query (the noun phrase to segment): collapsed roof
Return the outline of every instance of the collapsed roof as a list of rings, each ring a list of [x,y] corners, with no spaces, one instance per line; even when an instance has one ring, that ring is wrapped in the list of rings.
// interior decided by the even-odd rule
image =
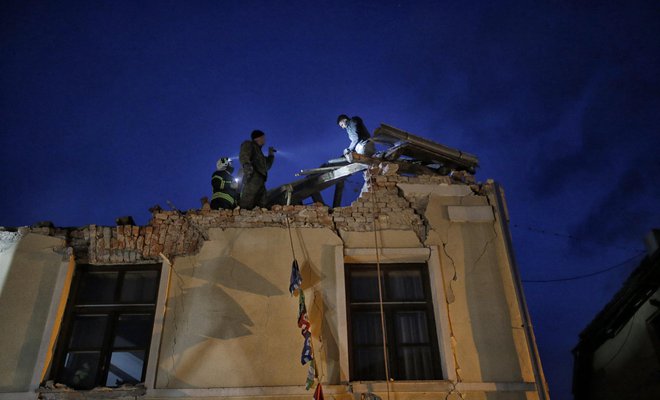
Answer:
[[[446,146],[382,123],[373,133],[372,141],[386,148],[369,157],[354,153],[349,154],[347,158],[341,158],[330,160],[318,168],[303,170],[295,175],[305,177],[296,181],[271,189],[268,193],[268,200],[269,206],[275,204],[302,204],[303,200],[310,197],[316,202],[323,202],[320,192],[334,185],[335,189],[332,207],[340,207],[345,180],[350,176],[366,169],[370,165],[385,161],[398,164],[400,173],[418,175],[429,174],[448,175],[455,171],[465,171],[470,174],[474,174],[478,165],[477,156]]]

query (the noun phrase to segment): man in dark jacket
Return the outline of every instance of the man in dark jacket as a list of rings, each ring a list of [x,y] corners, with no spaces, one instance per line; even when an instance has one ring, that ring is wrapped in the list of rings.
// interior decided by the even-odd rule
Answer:
[[[213,193],[211,203],[211,208],[217,210],[221,208],[226,209],[232,209],[236,207],[238,194],[237,189],[238,185],[233,176],[232,177],[233,168],[230,157],[222,157],[217,161],[216,170],[212,175],[212,181]]]
[[[242,209],[251,209],[256,206],[261,207],[266,207],[267,201],[265,183],[267,179],[267,173],[273,164],[275,149],[269,146],[267,157],[263,155],[262,148],[265,143],[265,133],[259,130],[254,130],[251,134],[251,140],[243,142],[241,146],[239,158],[243,171],[243,184],[239,204]]]
[[[369,133],[361,118],[356,116],[350,118],[344,114],[340,114],[337,119],[337,124],[343,129],[345,129],[351,142],[348,147],[344,150],[344,155],[345,155],[351,152],[356,152],[363,155],[370,156],[375,153],[375,147],[373,142],[371,142]]]

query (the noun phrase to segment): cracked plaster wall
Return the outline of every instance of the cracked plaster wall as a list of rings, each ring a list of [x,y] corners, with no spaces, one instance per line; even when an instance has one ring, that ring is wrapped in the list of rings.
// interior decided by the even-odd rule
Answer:
[[[298,298],[290,295],[288,289],[293,256],[287,229],[270,227],[255,230],[238,228],[212,229],[198,254],[186,257],[178,257],[174,263],[156,386],[162,388],[235,387],[299,385],[303,382],[308,369],[299,362],[303,339],[297,324]],[[292,228],[295,253],[300,265],[307,308],[311,323],[318,369],[326,381],[339,383],[337,333],[335,271],[335,248],[342,245],[340,239],[328,228]]]
[[[469,185],[461,188],[441,185],[432,188],[420,186],[400,185],[403,194],[427,222],[426,246],[439,246],[445,286],[446,298],[452,330],[457,373],[462,380],[474,382],[533,382],[534,378],[521,316],[517,306],[518,302],[499,220],[501,216],[496,214],[493,205],[492,185],[488,184],[470,190]]]
[[[57,275],[62,263],[68,264],[68,259],[64,251],[64,241],[58,238],[27,233],[0,232],[2,245],[0,255],[0,392],[21,392],[29,389],[45,326]]]
[[[186,212],[155,210],[148,226],[103,227],[94,225],[78,228],[32,228],[23,230],[71,248],[78,262],[96,264],[160,262],[159,253],[166,255],[173,263],[156,383],[158,388],[190,388],[301,385],[307,370],[298,361],[302,340],[296,321],[297,299],[287,294],[292,256],[284,216],[289,218],[296,254],[301,267],[320,375],[325,382],[338,384],[340,380],[337,309],[337,287],[344,284],[335,277],[335,248],[375,248],[374,226],[379,247],[412,248],[438,246],[446,296],[446,306],[449,314],[456,371],[460,382],[534,382],[502,232],[492,204],[492,187],[439,176],[399,176],[394,168],[372,168],[366,176],[362,195],[350,206],[331,210],[319,204],[308,206],[275,206],[270,210],[190,210]],[[24,261],[51,257],[34,250],[21,255]],[[494,399],[495,393],[473,393],[479,398]]]

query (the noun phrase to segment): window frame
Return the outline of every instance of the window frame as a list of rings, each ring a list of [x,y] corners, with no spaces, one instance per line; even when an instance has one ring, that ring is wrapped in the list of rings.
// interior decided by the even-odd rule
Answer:
[[[70,288],[56,343],[50,370],[48,374],[49,378],[59,384],[61,374],[65,368],[66,357],[70,350],[70,342],[76,318],[82,315],[106,315],[108,323],[104,330],[102,344],[99,351],[99,364],[96,371],[97,375],[93,387],[103,387],[114,388],[118,386],[106,386],[113,352],[118,351],[135,350],[144,352],[142,360],[142,370],[139,383],[147,383],[149,371],[149,364],[155,338],[154,334],[156,325],[159,319],[159,313],[163,274],[162,264],[152,263],[148,264],[133,264],[99,265],[83,264],[75,265]],[[77,297],[80,291],[83,278],[89,272],[119,272],[117,281],[122,283],[116,286],[113,300],[117,300],[127,272],[142,272],[145,271],[156,271],[154,296],[148,303],[130,302],[112,302],[108,304],[76,304]],[[117,323],[121,315],[146,315],[150,315],[150,320],[146,342],[140,347],[114,346],[113,340],[117,332]],[[86,351],[83,346],[74,350],[82,352]],[[88,390],[92,388],[75,388],[71,388],[77,390]]]
[[[428,265],[422,262],[404,263],[386,263],[380,265],[380,279],[383,292],[383,310],[385,321],[388,355],[389,378],[399,381],[415,381],[419,380],[430,381],[442,379],[443,373],[435,319],[434,306],[429,276]],[[374,344],[357,345],[353,343],[352,326],[352,319],[355,312],[360,311],[375,312],[380,316],[380,306],[379,301],[358,299],[354,301],[351,297],[353,283],[350,275],[355,272],[366,271],[378,273],[378,265],[374,263],[346,263],[345,268],[345,276],[348,336],[349,368],[349,379],[353,381],[384,380],[384,375],[382,379],[363,376],[357,376],[355,356],[354,352],[358,348],[378,347],[382,352],[382,345]],[[427,329],[428,344],[407,345],[398,342],[395,325],[395,314],[407,311],[423,311]],[[403,366],[399,362],[398,352],[405,347],[426,347],[430,352],[433,378],[403,378]],[[421,280],[422,298],[417,300],[398,300],[389,298],[388,275],[400,271],[417,271]],[[382,329],[379,322],[378,328]]]
[[[336,283],[335,287],[337,332],[337,340],[339,348],[339,377],[342,384],[350,384],[349,375],[348,336],[344,264],[349,263],[373,263],[378,261],[382,264],[402,262],[423,262],[427,263],[434,307],[434,314],[443,376],[442,380],[447,380],[455,382],[458,378],[456,372],[456,364],[452,346],[447,295],[445,289],[446,284],[441,259],[441,251],[437,245],[423,247],[405,248],[390,247],[380,248],[377,255],[374,247],[353,247],[335,246],[335,269]],[[409,384],[423,385],[431,390],[435,382],[420,381]],[[407,383],[401,382],[397,384],[407,386]],[[357,383],[356,390],[362,387]]]

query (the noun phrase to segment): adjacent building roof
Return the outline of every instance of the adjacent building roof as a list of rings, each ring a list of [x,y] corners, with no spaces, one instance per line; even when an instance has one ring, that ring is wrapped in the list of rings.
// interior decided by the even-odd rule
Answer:
[[[657,245],[660,241],[660,230],[653,230],[648,237],[656,246],[648,248],[648,254],[626,280],[621,288],[580,334],[578,343],[574,349],[573,393],[576,398],[590,398],[590,382],[594,374],[592,361],[594,353],[607,341],[615,337],[636,314],[639,310],[660,288],[660,252]],[[652,305],[655,300],[651,299]]]
[[[646,256],[623,284],[620,290],[615,294],[610,302],[605,306],[579,335],[580,341],[576,349],[588,343],[591,348],[597,347],[607,340],[615,336],[618,331],[626,324],[639,308],[654,292],[660,288],[660,251],[656,250],[652,253]],[[660,230],[653,230],[650,235],[660,238]]]

